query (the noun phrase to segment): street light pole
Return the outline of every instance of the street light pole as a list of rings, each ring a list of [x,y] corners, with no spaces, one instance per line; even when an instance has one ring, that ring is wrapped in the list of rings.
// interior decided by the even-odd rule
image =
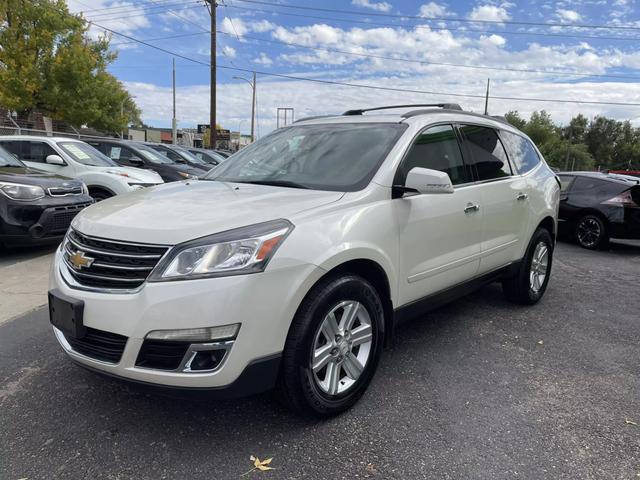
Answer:
[[[252,98],[251,121],[251,141],[254,142],[255,140],[255,117],[256,95],[256,74],[254,71],[253,74],[252,81],[247,79],[243,77],[237,76],[231,77],[234,79],[242,80],[248,83],[252,88]]]

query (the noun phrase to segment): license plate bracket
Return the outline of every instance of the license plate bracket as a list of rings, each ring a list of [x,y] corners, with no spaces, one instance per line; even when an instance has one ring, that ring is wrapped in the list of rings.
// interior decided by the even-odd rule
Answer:
[[[83,323],[84,301],[72,298],[64,294],[59,289],[53,289],[48,292],[50,323],[65,334],[75,338],[83,338],[86,334],[86,328]]]

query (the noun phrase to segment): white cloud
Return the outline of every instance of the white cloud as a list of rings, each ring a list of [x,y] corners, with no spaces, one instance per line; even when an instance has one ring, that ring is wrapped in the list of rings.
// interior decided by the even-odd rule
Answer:
[[[236,49],[230,46],[224,46],[222,50],[223,53],[226,57],[231,58],[235,58],[237,54]]]
[[[448,17],[454,14],[448,11],[446,5],[434,2],[430,2],[420,6],[420,16],[429,18],[440,17]]]
[[[284,105],[282,92],[287,92],[285,106],[295,108],[296,118],[315,115],[339,113],[351,108],[378,106],[386,104],[445,102],[459,103],[465,110],[481,112],[484,106],[484,100],[480,98],[467,98],[365,89],[298,81],[273,80],[263,77],[258,77],[259,108],[257,112],[260,136],[275,128],[274,110]],[[541,81],[496,81],[492,75],[492,93],[499,96],[566,99],[582,101],[609,99],[627,102],[640,102],[640,94],[636,85],[624,83],[606,83],[591,82],[581,83],[565,82],[552,84]],[[590,117],[600,114],[627,120],[635,112],[624,107],[498,100],[490,97],[489,110],[491,114],[501,115],[510,110],[518,110],[527,118],[533,111],[544,109],[550,113],[555,121],[566,123],[571,117],[580,113]],[[171,122],[171,88],[144,83],[126,82],[125,86],[134,95],[143,112],[143,120],[156,126],[169,126]],[[239,122],[250,118],[251,103],[247,96],[247,87],[243,82],[222,83],[218,87],[219,121],[226,128],[237,130]],[[208,123],[208,102],[202,102],[202,98],[209,98],[209,85],[194,85],[177,89],[179,101],[177,114],[180,126],[194,126],[199,123]],[[482,96],[486,87],[486,75],[471,80],[458,78],[457,83],[431,76],[428,91],[453,92]],[[425,90],[425,77],[417,74],[409,77],[356,78],[346,75],[336,79],[386,87]]]
[[[227,33],[233,35],[237,35],[242,36],[249,32],[249,27],[245,24],[243,20],[239,18],[235,18],[225,17],[222,22],[221,26],[219,27],[222,32]]]
[[[260,64],[262,65],[269,66],[273,64],[273,60],[267,55],[263,52],[261,52],[258,58],[254,59],[254,63]]]
[[[98,24],[104,27],[115,30],[126,35],[133,35],[137,30],[150,27],[151,23],[149,19],[145,14],[144,6],[134,2],[122,1],[115,2],[107,0],[82,0],[82,2],[75,0],[67,0],[68,8],[72,13],[87,12],[82,14],[86,19],[95,21]],[[94,39],[105,35],[105,30],[97,26],[91,26],[88,33],[90,37]],[[93,11],[110,7],[117,7],[113,14],[108,15],[103,11]],[[114,15],[119,11],[126,12],[126,18],[113,19],[116,17],[121,17],[125,15]],[[118,39],[118,35],[113,35],[114,39]]]
[[[249,26],[250,30],[254,32],[261,33],[273,30],[276,26],[276,25],[266,20],[261,20],[261,21],[250,23]]]
[[[506,39],[502,36],[495,34],[491,34],[493,35],[487,36],[481,35],[480,40],[484,45],[496,47],[503,47],[506,43]]]
[[[353,5],[371,9],[378,11],[387,12],[391,11],[392,5],[386,2],[373,2],[370,0],[351,0]]]
[[[447,6],[444,4],[439,4],[435,2],[431,1],[430,3],[424,4],[420,7],[419,12],[420,16],[428,18],[432,18],[445,17],[453,14],[447,10]]]
[[[556,9],[556,13],[559,18],[564,21],[573,22],[581,21],[583,17],[581,14],[573,10],[563,9]]]
[[[510,19],[511,17],[508,11],[504,6],[487,5],[482,5],[476,7],[469,13],[468,18],[472,20],[502,22]]]

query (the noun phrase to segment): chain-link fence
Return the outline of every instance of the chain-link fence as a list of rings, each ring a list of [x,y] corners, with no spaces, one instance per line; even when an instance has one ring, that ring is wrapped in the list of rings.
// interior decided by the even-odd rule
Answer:
[[[108,137],[110,136],[102,132],[87,128],[76,128],[64,122],[54,120],[39,114],[31,115],[27,117],[20,117],[5,110],[0,107],[0,135],[4,136],[9,135],[42,136],[60,136],[80,139],[85,138]]]

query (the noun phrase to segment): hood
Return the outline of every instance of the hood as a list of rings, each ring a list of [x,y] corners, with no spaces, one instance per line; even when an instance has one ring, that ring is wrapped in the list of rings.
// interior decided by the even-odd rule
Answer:
[[[73,227],[86,235],[126,241],[172,245],[230,229],[281,218],[289,218],[297,213],[339,200],[344,194],[340,192],[333,192],[248,184],[198,180],[171,183],[149,189],[143,189],[127,195],[113,197],[86,208],[73,221]]]
[[[141,183],[152,184],[163,183],[162,178],[154,171],[132,167],[127,167],[120,166],[116,167],[92,167],[104,172],[113,172],[126,178],[127,182],[132,183]]]
[[[67,186],[72,186],[81,185],[82,182],[64,177],[45,172],[35,170],[23,167],[0,167],[0,181],[40,186],[45,188]]]

